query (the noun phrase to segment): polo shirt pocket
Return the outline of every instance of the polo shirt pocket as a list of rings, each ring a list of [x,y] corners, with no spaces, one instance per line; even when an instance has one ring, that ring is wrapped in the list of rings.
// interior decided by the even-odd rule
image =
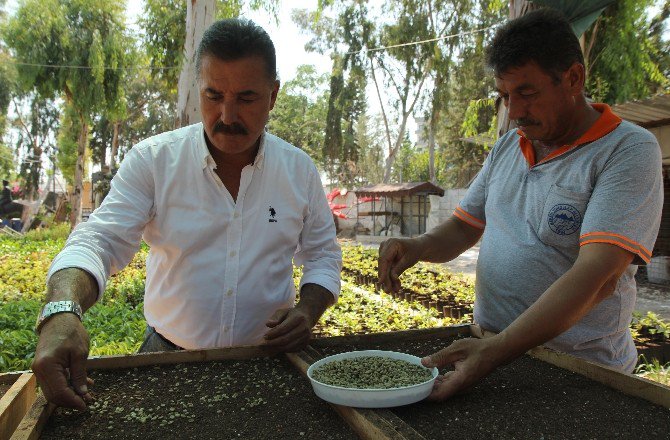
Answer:
[[[538,226],[538,235],[541,241],[547,245],[578,249],[580,232],[586,209],[590,197],[590,193],[582,193],[566,189],[554,184],[550,189],[544,205],[543,213]]]

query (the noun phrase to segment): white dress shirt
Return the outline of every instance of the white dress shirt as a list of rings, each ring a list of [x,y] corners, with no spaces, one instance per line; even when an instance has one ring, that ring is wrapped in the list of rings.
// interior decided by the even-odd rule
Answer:
[[[198,123],[144,140],[130,150],[111,184],[111,189],[101,206],[72,232],[64,248],[52,262],[48,276],[63,268],[78,267],[90,272],[98,282],[100,299],[109,276],[125,268],[138,249],[141,237],[149,244],[144,310],[147,323],[176,345],[189,349],[257,344],[268,330],[264,323],[278,308],[293,307],[296,294],[292,274],[292,260],[304,269],[301,284],[315,283],[329,290],[337,299],[340,288],[341,250],[337,243],[334,223],[316,167],[305,152],[268,133],[264,133],[255,162],[242,170],[238,195],[235,201],[214,171],[216,165],[207,148],[202,124]]]

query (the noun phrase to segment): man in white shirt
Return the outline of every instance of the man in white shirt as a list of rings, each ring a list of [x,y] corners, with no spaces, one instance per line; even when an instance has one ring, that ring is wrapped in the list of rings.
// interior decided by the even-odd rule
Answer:
[[[141,351],[219,347],[262,343],[280,351],[297,351],[308,343],[312,328],[327,307],[336,302],[340,287],[341,252],[335,237],[335,228],[316,167],[304,152],[264,131],[279,88],[274,45],[265,31],[249,21],[233,19],[216,22],[205,32],[197,56],[202,122],[147,139],[136,145],[126,156],[101,207],[73,231],[61,253],[54,259],[48,275],[47,304],[38,318],[39,339],[33,369],[47,399],[58,405],[84,409],[90,398],[86,370],[89,341],[80,316],[102,296],[107,278],[127,265],[136,252],[142,237],[150,245],[144,307],[148,330]],[[292,277],[292,260],[304,266],[298,305]]]

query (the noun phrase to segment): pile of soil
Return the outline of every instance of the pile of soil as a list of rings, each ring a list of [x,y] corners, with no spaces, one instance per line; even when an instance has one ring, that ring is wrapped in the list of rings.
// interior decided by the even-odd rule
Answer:
[[[302,438],[337,439],[349,439],[357,437],[325,402],[316,397],[310,385],[285,358],[272,358],[156,366],[121,370],[91,371],[90,376],[96,381],[93,388],[97,401],[87,411],[81,412],[74,410],[58,408],[50,418],[42,434],[42,439],[188,439],[298,439]]]
[[[422,402],[392,409],[394,413],[427,439],[456,438],[460,440],[473,439],[560,439],[667,438],[670,433],[670,411],[641,399],[629,396],[579,375],[524,355],[515,361],[498,369],[466,393],[441,403]],[[316,348],[327,355],[349,351],[373,349],[397,351],[424,357],[445,347],[452,341],[444,339],[439,341],[403,342]]]

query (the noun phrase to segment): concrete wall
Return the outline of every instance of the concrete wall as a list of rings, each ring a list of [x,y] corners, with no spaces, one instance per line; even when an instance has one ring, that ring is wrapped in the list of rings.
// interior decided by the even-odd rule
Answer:
[[[661,147],[662,155],[664,164],[670,164],[670,125],[660,126],[661,127],[650,128],[649,130],[657,139]]]
[[[449,218],[465,194],[468,189],[447,189],[443,197],[429,195],[430,207],[429,215],[427,221],[427,230],[429,231]]]

